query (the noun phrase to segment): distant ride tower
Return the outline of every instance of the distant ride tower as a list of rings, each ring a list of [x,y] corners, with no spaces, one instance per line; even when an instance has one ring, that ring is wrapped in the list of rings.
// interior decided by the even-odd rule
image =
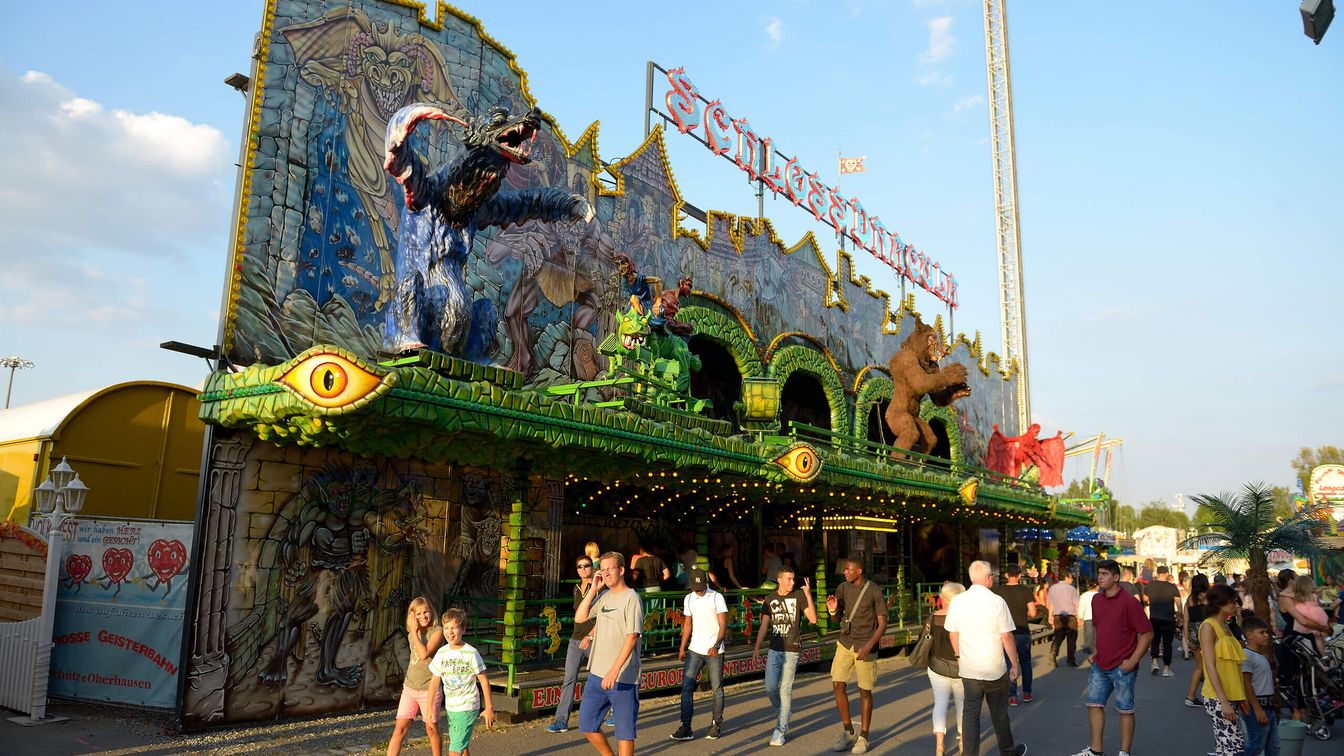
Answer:
[[[991,141],[993,156],[996,225],[1000,281],[1001,323],[1005,364],[1015,360],[1018,367],[1017,393],[1018,433],[1024,431],[1031,422],[1027,341],[1020,235],[1009,51],[1005,0],[984,0],[984,5]]]

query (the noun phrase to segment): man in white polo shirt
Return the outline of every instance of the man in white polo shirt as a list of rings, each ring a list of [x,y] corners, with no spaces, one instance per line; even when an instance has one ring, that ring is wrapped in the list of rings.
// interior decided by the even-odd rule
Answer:
[[[1006,602],[990,590],[993,582],[990,565],[984,561],[974,561],[968,569],[971,588],[953,598],[945,620],[945,627],[959,661],[959,672],[966,692],[961,728],[963,753],[979,753],[981,699],[988,704],[1001,756],[1021,756],[1027,752],[1026,744],[1015,744],[1008,716],[1009,681],[1018,679],[1020,669],[1016,646],[1012,634],[1015,626]],[[1012,667],[1005,665],[1005,654]]]

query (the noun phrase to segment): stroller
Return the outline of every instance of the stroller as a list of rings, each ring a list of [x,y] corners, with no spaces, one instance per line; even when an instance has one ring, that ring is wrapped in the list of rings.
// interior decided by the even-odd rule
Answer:
[[[1344,715],[1344,666],[1337,661],[1335,654],[1344,650],[1344,640],[1339,635],[1329,641],[1326,657],[1317,654],[1313,640],[1306,636],[1294,636],[1284,642],[1295,663],[1290,679],[1282,680],[1281,691],[1290,701],[1294,698],[1304,703],[1308,732],[1315,738],[1322,741],[1330,739],[1335,719]]]

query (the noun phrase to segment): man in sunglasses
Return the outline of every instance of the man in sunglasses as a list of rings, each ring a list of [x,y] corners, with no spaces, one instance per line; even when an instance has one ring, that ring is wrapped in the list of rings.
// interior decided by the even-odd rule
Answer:
[[[574,623],[566,654],[564,678],[560,690],[560,697],[554,721],[546,730],[552,733],[562,733],[569,730],[568,723],[574,700],[576,684],[580,670],[586,661],[596,618],[591,616],[586,622]],[[594,573],[594,560],[586,554],[577,558],[576,567],[578,582],[574,587],[574,605],[576,609],[583,599],[585,587],[591,584]]]

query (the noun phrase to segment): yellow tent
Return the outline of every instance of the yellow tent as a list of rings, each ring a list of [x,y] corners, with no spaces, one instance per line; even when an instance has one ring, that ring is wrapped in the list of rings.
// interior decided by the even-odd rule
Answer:
[[[8,521],[27,523],[32,490],[64,456],[90,490],[83,512],[88,516],[175,520],[194,520],[204,429],[195,390],[185,386],[153,381],[133,381],[0,411],[0,511]]]

